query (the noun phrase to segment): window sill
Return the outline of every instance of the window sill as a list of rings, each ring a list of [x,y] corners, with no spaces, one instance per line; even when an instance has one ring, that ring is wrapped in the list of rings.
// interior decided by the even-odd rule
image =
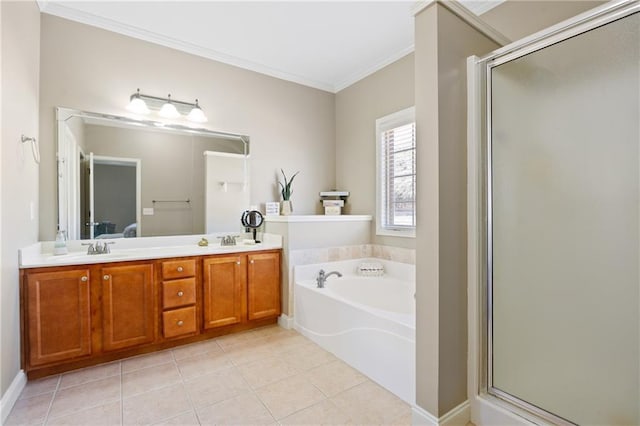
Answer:
[[[415,238],[416,234],[415,233],[415,229],[406,230],[382,229],[378,228],[376,231],[376,236],[388,236],[406,238]]]

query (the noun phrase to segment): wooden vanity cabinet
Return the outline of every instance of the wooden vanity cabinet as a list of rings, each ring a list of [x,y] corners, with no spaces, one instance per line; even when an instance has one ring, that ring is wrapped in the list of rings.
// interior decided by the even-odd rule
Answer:
[[[25,360],[29,366],[37,366],[87,356],[92,353],[91,338],[90,280],[90,269],[81,267],[77,269],[56,270],[29,274],[23,282],[23,304],[30,306],[25,315],[23,311],[23,330],[30,349]]]
[[[276,317],[281,314],[280,289],[280,256],[278,252],[264,252],[266,253],[248,254],[248,277],[247,284],[248,306],[248,320],[257,320],[272,317]]]
[[[211,329],[243,322],[246,310],[246,255],[223,255],[205,258],[203,262],[203,297],[204,329]]]
[[[280,250],[256,251],[204,256],[27,269],[21,270],[21,310],[23,366],[30,379],[188,343],[275,323],[280,311]]]
[[[180,338],[199,334],[199,327],[197,317],[197,302],[198,298],[197,273],[198,267],[196,258],[181,258],[174,260],[164,260],[161,265],[162,317],[162,334],[165,339]]]
[[[153,276],[153,264],[149,262],[100,267],[100,278],[102,282],[102,342],[104,351],[109,351],[123,349],[151,343],[155,340],[157,326],[156,317],[156,301]]]

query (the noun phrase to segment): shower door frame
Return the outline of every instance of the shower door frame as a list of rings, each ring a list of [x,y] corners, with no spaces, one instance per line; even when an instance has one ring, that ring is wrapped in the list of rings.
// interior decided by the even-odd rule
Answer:
[[[468,393],[471,409],[471,422],[481,425],[486,422],[525,424],[548,422],[555,424],[570,425],[574,423],[493,387],[492,344],[492,235],[493,231],[492,214],[492,183],[491,72],[493,68],[633,14],[640,12],[640,0],[620,0],[610,2],[497,50],[483,58],[471,57],[467,60],[468,82],[468,287],[469,354],[468,371]]]

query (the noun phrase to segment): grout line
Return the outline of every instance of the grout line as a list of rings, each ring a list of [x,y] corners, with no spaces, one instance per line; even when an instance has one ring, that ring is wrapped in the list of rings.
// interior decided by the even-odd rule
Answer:
[[[198,424],[202,424],[199,418],[199,416],[194,403],[190,394],[187,388],[187,384],[185,379],[180,369],[173,350],[170,351],[173,363],[178,372],[182,386],[183,386],[183,390],[186,395],[187,399],[189,402],[192,412],[195,416]]]
[[[61,382],[62,378],[62,374],[61,373],[58,377],[57,383],[56,384],[56,388],[55,388],[50,402],[46,413],[44,418],[43,425],[47,424],[51,409],[53,405],[54,400],[57,395]]]
[[[119,363],[120,371],[120,425],[124,425],[124,406],[123,385],[123,363],[121,362]]]

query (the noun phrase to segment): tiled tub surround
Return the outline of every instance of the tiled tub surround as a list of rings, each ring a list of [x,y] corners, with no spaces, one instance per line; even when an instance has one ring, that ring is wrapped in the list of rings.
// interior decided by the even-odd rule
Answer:
[[[320,347],[293,331],[273,326],[232,335],[152,354],[127,359],[29,382],[8,417],[6,425],[103,425],[156,424],[206,425],[211,424],[382,424],[411,425],[410,407],[399,399]]]
[[[415,266],[392,261],[369,258],[324,263],[295,267],[295,283],[294,327],[301,333],[394,393],[408,403],[413,405],[415,398]],[[383,277],[365,277],[357,275],[357,268],[362,262],[381,262],[386,270]],[[315,280],[320,269],[340,272],[342,277],[333,276],[327,279],[325,288],[318,289]]]

